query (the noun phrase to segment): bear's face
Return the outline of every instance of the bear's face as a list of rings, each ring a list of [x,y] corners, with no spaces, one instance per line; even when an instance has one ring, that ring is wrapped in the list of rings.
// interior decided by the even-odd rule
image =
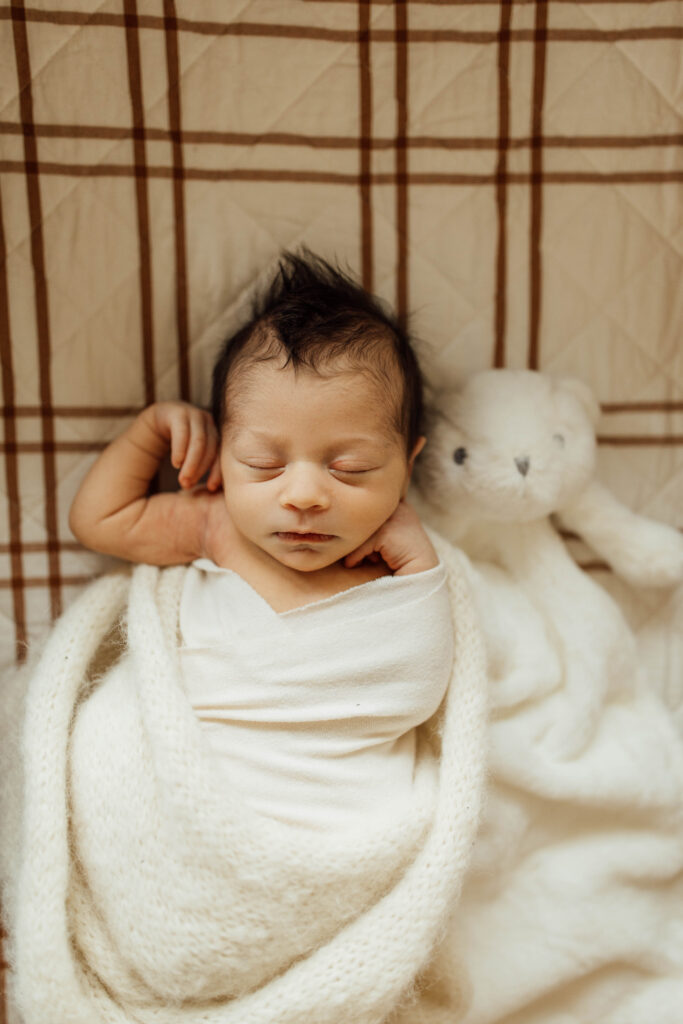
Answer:
[[[459,509],[483,518],[509,522],[534,520],[558,510],[587,484],[595,471],[595,425],[600,411],[597,403],[585,386],[578,381],[554,379],[532,371],[490,370],[473,375],[459,392],[440,401],[440,416],[423,454],[417,482],[426,499],[455,511]]]

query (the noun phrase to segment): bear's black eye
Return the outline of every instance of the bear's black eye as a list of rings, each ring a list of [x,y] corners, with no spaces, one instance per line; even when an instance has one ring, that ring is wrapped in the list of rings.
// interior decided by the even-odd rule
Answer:
[[[467,457],[467,450],[463,447],[459,447],[454,451],[453,458],[456,464],[461,465],[464,463]]]
[[[561,447],[564,447],[565,443],[565,439],[564,437],[561,433],[557,433],[553,435],[554,440],[555,440],[559,443]]]

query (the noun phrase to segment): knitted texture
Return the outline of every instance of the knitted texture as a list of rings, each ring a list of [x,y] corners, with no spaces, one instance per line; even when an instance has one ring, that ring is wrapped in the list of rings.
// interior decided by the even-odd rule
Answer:
[[[447,570],[455,636],[454,666],[447,694],[436,716],[419,729],[415,785],[399,824],[342,842],[332,837],[307,842],[296,830],[253,813],[234,795],[217,786],[201,729],[184,692],[177,659],[177,613],[185,569],[136,568],[130,578],[109,575],[91,586],[58,622],[29,684],[24,730],[25,800],[21,833],[5,839],[22,845],[2,862],[20,865],[17,879],[10,879],[12,995],[25,1024],[161,1024],[379,1024],[397,1006],[435,954],[457,905],[478,825],[485,768],[486,660],[460,555],[438,537],[433,538]],[[125,606],[127,644],[120,658],[94,684],[89,669]]]

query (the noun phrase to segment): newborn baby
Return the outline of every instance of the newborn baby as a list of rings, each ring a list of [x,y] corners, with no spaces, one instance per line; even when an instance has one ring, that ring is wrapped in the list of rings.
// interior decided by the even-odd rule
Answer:
[[[212,415],[182,402],[158,402],[144,410],[125,433],[104,450],[85,479],[71,508],[70,527],[85,546],[133,561],[164,565],[189,562],[180,608],[180,657],[186,691],[216,754],[216,767],[257,811],[304,828],[345,831],[387,818],[413,781],[416,725],[431,717],[443,698],[452,668],[452,629],[445,574],[429,539],[405,495],[415,459],[423,446],[421,376],[408,336],[371,295],[319,258],[285,255],[269,291],[255,308],[252,320],[225,343],[213,371]],[[150,483],[169,449],[182,491],[149,495]]]

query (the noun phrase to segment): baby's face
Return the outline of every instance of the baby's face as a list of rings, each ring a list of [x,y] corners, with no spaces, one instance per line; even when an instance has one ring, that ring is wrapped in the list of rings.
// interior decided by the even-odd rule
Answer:
[[[406,458],[404,439],[389,427],[389,413],[375,383],[361,372],[348,371],[325,378],[305,369],[281,368],[274,362],[264,362],[249,372],[255,376],[228,412],[228,424],[221,444],[221,466],[226,507],[233,523],[244,539],[286,566],[307,572],[325,568],[351,552],[376,531],[396,509],[408,483],[412,461]]]

